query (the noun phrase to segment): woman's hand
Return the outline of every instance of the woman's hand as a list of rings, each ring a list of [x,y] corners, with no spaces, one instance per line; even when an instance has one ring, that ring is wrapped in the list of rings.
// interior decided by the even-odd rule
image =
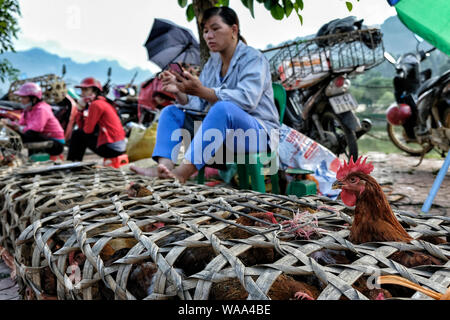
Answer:
[[[162,84],[162,90],[175,94],[181,93],[178,87],[177,86],[177,82],[176,78],[172,73],[168,71],[163,71],[165,72],[160,73],[159,78],[161,80]]]
[[[197,96],[208,101],[208,102],[213,103],[217,102],[218,100],[214,90],[204,86],[199,79],[188,72],[183,72],[183,76],[177,73],[170,71],[176,78],[177,82],[176,83],[177,88],[178,86],[179,91],[190,95]]]
[[[1,118],[1,123],[4,125],[10,126],[15,125],[15,121],[10,120],[12,119],[7,118],[3,118],[2,120]]]
[[[18,128],[18,124],[13,121],[9,119],[5,118],[3,119],[1,119],[1,124],[9,127],[15,130]]]
[[[199,78],[195,77],[191,74],[188,72],[183,71],[183,75],[181,75],[175,72],[170,70],[170,73],[175,77],[177,86],[179,91],[191,95],[198,96],[203,86]]]

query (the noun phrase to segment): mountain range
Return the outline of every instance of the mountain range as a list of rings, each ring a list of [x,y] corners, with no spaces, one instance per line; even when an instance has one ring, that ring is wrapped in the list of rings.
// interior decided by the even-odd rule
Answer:
[[[88,76],[92,76],[104,83],[106,82],[108,68],[111,67],[111,82],[115,84],[124,84],[129,83],[136,72],[138,72],[134,83],[139,84],[152,77],[152,73],[148,70],[140,68],[127,69],[123,67],[115,60],[104,60],[94,61],[87,63],[79,63],[69,58],[50,53],[41,48],[36,47],[25,51],[9,52],[0,55],[0,59],[5,58],[9,60],[15,68],[20,71],[19,79],[24,79],[39,76],[46,74],[55,74],[61,77],[64,64],[66,67],[66,72],[64,79],[69,86],[77,84],[84,78]],[[9,83],[4,83],[0,87],[1,92],[7,92],[9,87]]]

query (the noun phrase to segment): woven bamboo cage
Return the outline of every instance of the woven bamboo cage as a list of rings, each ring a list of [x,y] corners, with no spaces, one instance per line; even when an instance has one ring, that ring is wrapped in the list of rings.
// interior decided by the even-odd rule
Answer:
[[[20,86],[27,82],[32,82],[36,83],[41,87],[43,95],[43,99],[48,103],[53,105],[57,104],[62,101],[67,93],[67,90],[65,82],[62,78],[54,74],[50,74],[41,76],[22,80],[18,80],[12,83],[9,90],[8,95],[8,100],[13,101],[20,102],[19,97],[13,93],[20,88]]]
[[[0,168],[2,168],[0,175],[5,174],[12,170],[2,170],[6,167],[10,168],[19,166],[26,162],[26,157],[22,154],[23,146],[22,140],[20,136],[17,132],[6,126],[0,124]]]
[[[22,205],[22,213],[30,223],[16,240],[15,255],[22,295],[26,299],[215,299],[274,299],[281,290],[280,283],[287,279],[299,281],[316,290],[314,298],[332,300],[340,299],[363,300],[371,298],[361,285],[380,275],[398,275],[444,294],[450,283],[450,246],[446,243],[437,245],[421,240],[414,240],[407,244],[390,242],[355,245],[348,241],[351,210],[330,199],[316,196],[300,198],[191,184],[183,185],[170,180],[144,180],[113,169],[94,169],[89,180],[85,171],[66,176],[31,177],[22,184],[27,200],[14,196],[16,185],[11,182],[2,188],[7,191],[7,208]],[[439,216],[419,216],[406,212],[396,212],[397,217],[412,237],[429,236],[449,236],[450,218]],[[429,253],[443,261],[443,265],[407,268],[388,258],[396,251],[415,250]],[[350,263],[318,263],[317,253],[324,249],[340,252],[351,258]],[[130,181],[142,183],[150,191],[147,196],[140,198],[129,197],[124,187]],[[410,290],[393,297],[400,299],[426,299],[424,295]],[[256,218],[255,213],[271,214],[277,223]],[[244,225],[236,222],[243,217],[254,221],[255,225]],[[96,175],[96,183],[92,183],[92,174]],[[98,187],[101,180],[105,188]],[[60,203],[67,199],[71,204]]]
[[[49,214],[70,208],[78,205],[105,198],[118,194],[126,188],[130,182],[130,174],[120,170],[95,166],[91,163],[69,164],[67,169],[53,170],[53,168],[64,167],[64,165],[57,166],[51,161],[30,164],[11,170],[2,170],[4,176],[0,175],[0,219],[2,227],[2,233],[0,239],[0,244],[12,252],[16,249],[15,242],[17,238],[24,229],[35,221],[44,218]],[[133,175],[133,181],[141,182],[146,180]]]

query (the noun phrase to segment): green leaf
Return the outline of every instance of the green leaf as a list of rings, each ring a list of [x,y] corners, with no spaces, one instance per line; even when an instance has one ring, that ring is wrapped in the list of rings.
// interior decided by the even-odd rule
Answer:
[[[297,10],[296,12],[298,17],[300,21],[301,25],[303,25],[303,19],[302,15],[299,14]]]
[[[352,11],[353,6],[352,3],[347,1],[346,4],[348,10],[351,11]]]
[[[296,0],[295,4],[297,4],[298,8],[301,10],[303,10],[304,6],[303,0]]]
[[[265,0],[264,3],[264,5],[267,10],[271,10],[272,8],[272,0]]]
[[[218,2],[223,6],[224,6],[228,7],[229,5],[229,0],[222,0]]]
[[[190,5],[187,7],[186,13],[187,19],[188,21],[192,21],[195,17],[195,13],[194,8],[192,4],[188,4]]]
[[[277,4],[273,6],[272,6],[271,10],[271,14],[274,18],[278,20],[282,20],[284,16],[285,13],[283,8],[278,4]]]
[[[286,13],[286,17],[289,17],[291,13],[294,8],[294,6],[290,0],[283,0],[285,15]]]
[[[254,0],[247,0],[247,4],[251,14],[253,18],[255,18],[254,13]]]
[[[187,3],[187,0],[178,0],[178,2],[179,6],[183,8],[186,7]]]

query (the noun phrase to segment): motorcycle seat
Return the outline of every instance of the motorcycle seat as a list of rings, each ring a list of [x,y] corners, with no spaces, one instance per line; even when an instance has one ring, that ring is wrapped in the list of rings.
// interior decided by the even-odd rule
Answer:
[[[137,103],[132,103],[120,100],[115,100],[114,103],[115,103],[117,107],[122,108],[135,108],[137,107]]]
[[[419,88],[417,92],[418,92],[418,96],[422,95],[423,93],[432,87],[442,79],[443,79],[449,76],[450,74],[450,70],[447,70],[445,73],[440,76],[432,77],[434,78],[429,79],[422,84]]]
[[[423,83],[422,83],[417,92],[418,92],[418,97],[430,88],[436,83],[439,78],[440,77],[433,77],[427,80]]]
[[[18,102],[11,101],[5,100],[0,100],[0,107],[5,107],[11,110],[23,110],[24,108],[22,104]]]

